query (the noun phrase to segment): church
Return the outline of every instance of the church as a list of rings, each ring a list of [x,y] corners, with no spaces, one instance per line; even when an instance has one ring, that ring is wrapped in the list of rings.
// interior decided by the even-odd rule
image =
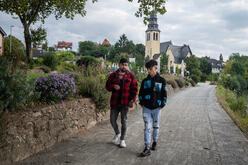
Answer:
[[[154,14],[150,16],[150,19],[147,30],[146,29],[145,59],[147,61],[150,59],[155,59],[158,63],[158,72],[160,72],[160,60],[164,52],[168,57],[168,62],[167,66],[168,66],[169,73],[176,73],[176,68],[181,69],[181,73],[183,77],[185,68],[184,60],[188,57],[192,55],[191,49],[190,49],[189,45],[177,46],[175,45],[170,41],[160,43],[160,32],[161,32],[158,27],[157,19],[157,15],[155,14]]]

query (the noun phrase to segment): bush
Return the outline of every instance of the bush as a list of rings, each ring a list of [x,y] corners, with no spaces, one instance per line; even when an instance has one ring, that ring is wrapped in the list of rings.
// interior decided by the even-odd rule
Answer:
[[[55,70],[57,66],[59,61],[57,57],[54,52],[47,52],[46,54],[42,56],[43,60],[43,64],[51,68],[51,70]]]
[[[56,52],[56,54],[57,58],[58,56],[58,60],[62,62],[67,61],[71,61],[75,60],[74,54],[72,52],[68,51],[60,51]]]
[[[19,71],[13,72],[11,72],[10,66],[6,58],[2,56],[1,58],[0,56],[0,109],[4,110],[4,111],[24,108],[26,103],[32,103],[33,100],[34,102],[34,98],[38,97],[38,93],[34,93],[34,86],[35,82],[33,79],[29,79],[27,75],[24,73]]]
[[[40,68],[43,72],[48,73],[52,72],[51,71],[51,70],[48,66],[42,65],[44,66],[40,66]]]
[[[41,98],[40,96],[41,101],[50,102],[56,102],[62,100],[64,100],[76,93],[76,88],[74,80],[74,78],[69,76],[70,75],[61,75],[51,74],[48,76],[43,76],[39,77],[37,81],[35,86],[35,90],[38,92],[41,92]]]
[[[246,117],[247,114],[246,113],[247,106],[246,105],[246,99],[244,97],[240,97],[236,99],[235,99],[230,102],[229,103],[230,108],[234,111],[235,111],[239,112],[242,117]]]
[[[79,70],[77,66],[78,65],[71,64],[73,63],[67,63],[63,62],[58,66],[58,70],[62,71],[63,72],[74,72]]]
[[[186,85],[185,84],[184,80],[177,78],[175,80],[180,88],[182,88]]]
[[[86,66],[84,67],[88,68],[88,66],[95,66],[100,64],[98,60],[94,57],[90,56],[84,56],[82,57],[78,60],[77,60],[76,64],[79,66]]]
[[[193,87],[197,85],[196,84],[194,80],[190,79],[189,80],[189,81]]]
[[[196,75],[192,75],[191,77],[194,82],[197,83],[200,81],[200,76]]]
[[[106,110],[107,106],[108,107],[110,99],[110,93],[105,89],[106,77],[105,75],[99,75],[97,76],[92,76],[83,78],[83,79],[80,86],[79,87],[79,92],[81,95],[91,97],[94,102],[95,102],[96,106],[99,110]]]
[[[177,88],[177,84],[175,80],[166,80],[167,84],[170,84],[173,88]]]

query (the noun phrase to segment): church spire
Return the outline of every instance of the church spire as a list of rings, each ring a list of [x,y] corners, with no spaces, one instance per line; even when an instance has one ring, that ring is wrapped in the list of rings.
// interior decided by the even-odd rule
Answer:
[[[150,17],[150,20],[148,26],[148,30],[147,28],[146,32],[151,31],[156,31],[160,32],[159,28],[158,30],[157,16],[156,14],[152,14]]]

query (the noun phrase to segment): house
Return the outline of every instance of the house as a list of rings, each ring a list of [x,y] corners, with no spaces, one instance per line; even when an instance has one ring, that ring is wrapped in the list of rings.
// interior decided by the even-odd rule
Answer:
[[[44,50],[40,49],[32,49],[32,58],[35,59],[39,58],[40,56],[44,55]]]
[[[146,32],[146,43],[145,56],[145,60],[148,61],[149,59],[153,59],[157,60],[158,64],[158,71],[160,71],[160,63],[161,55],[164,54],[168,55],[168,62],[167,66],[170,73],[174,73],[176,72],[176,68],[181,69],[182,75],[183,76],[185,68],[184,60],[188,57],[192,55],[191,49],[190,49],[189,45],[177,46],[172,44],[172,42],[170,41],[160,43],[160,32],[161,32],[158,27],[157,18],[156,14],[154,14],[150,16],[150,20]],[[172,72],[171,67],[173,67],[173,71]]]
[[[208,58],[207,60],[209,64],[210,63],[212,66],[212,73],[217,74],[221,73],[221,71],[224,67],[224,62],[220,60],[212,59]]]
[[[0,56],[3,55],[4,51],[4,37],[7,35],[1,27],[0,28]]]
[[[105,38],[103,42],[102,41],[102,45],[111,45],[109,41]]]
[[[58,41],[58,44],[56,46],[56,50],[59,51],[68,51],[72,50],[72,42]]]

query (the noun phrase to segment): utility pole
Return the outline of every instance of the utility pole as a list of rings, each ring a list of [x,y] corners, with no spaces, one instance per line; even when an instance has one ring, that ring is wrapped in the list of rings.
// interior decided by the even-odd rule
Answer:
[[[11,25],[10,28],[10,39],[9,37],[10,41],[10,55],[11,55],[12,41],[12,29],[14,26],[15,25]]]

